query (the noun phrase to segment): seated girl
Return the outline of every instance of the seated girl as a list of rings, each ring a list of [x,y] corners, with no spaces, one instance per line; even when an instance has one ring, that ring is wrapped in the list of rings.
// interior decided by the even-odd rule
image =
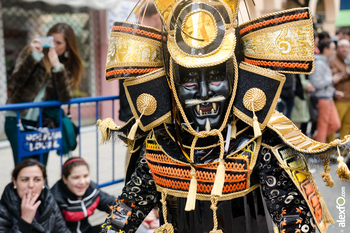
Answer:
[[[65,233],[70,232],[66,225],[59,208],[55,201],[55,200],[49,189],[44,185],[47,177],[46,173],[46,169],[44,165],[38,161],[30,158],[31,159],[26,159],[16,165],[12,173],[12,182],[7,185],[2,195],[0,205],[0,233],[6,233],[10,232],[15,233]]]
[[[88,164],[82,158],[72,157],[65,162],[62,169],[62,178],[51,189],[58,204],[69,229],[74,233],[78,232],[81,233],[93,233],[101,231],[101,225],[99,225],[92,227],[87,218],[92,215],[96,208],[107,213],[110,213],[110,206],[114,205],[115,201],[115,197],[109,195],[101,191],[96,184],[90,181],[89,170]]]

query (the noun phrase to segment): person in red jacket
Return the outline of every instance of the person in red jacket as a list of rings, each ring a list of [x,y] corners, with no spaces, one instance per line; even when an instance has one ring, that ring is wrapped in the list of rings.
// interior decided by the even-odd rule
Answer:
[[[90,181],[89,171],[89,167],[86,161],[81,158],[73,157],[65,162],[62,169],[62,177],[52,188],[52,192],[61,210],[68,227],[73,233],[91,233],[100,232],[102,226],[98,225],[92,227],[87,218],[92,215],[96,209],[109,213],[110,211],[109,206],[113,205],[115,201],[115,197],[109,195],[101,191],[94,182]]]

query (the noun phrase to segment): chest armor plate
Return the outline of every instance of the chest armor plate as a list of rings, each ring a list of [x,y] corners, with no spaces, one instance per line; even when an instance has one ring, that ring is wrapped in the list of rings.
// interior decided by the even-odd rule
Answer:
[[[166,191],[170,194],[179,197],[186,197],[189,190],[191,177],[191,165],[175,159],[166,154],[159,146],[155,139],[147,139],[145,152],[148,165],[152,173],[153,178],[156,184],[158,191]],[[235,196],[242,196],[255,188],[250,187],[249,177],[251,173],[253,159],[256,151],[256,141],[251,141],[242,149],[227,156],[225,160],[225,179],[221,200],[229,199]],[[205,164],[196,164],[197,195],[196,199],[201,200],[210,200],[210,196],[215,179],[218,161]]]

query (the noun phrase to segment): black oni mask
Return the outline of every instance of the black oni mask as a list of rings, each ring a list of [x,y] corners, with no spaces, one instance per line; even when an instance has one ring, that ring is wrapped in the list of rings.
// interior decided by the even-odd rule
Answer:
[[[174,67],[176,76],[175,78],[176,88],[183,108],[189,121],[191,121],[201,130],[219,129],[222,123],[232,94],[234,74],[234,68],[233,59],[229,59],[229,60],[221,64],[212,67],[192,68],[188,68],[175,64]]]

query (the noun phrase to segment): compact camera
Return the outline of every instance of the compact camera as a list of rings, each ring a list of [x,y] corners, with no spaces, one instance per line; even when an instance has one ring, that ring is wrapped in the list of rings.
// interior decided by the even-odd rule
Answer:
[[[39,39],[41,42],[42,47],[45,48],[49,48],[54,46],[54,38],[52,36],[49,36],[45,37],[39,37]]]

